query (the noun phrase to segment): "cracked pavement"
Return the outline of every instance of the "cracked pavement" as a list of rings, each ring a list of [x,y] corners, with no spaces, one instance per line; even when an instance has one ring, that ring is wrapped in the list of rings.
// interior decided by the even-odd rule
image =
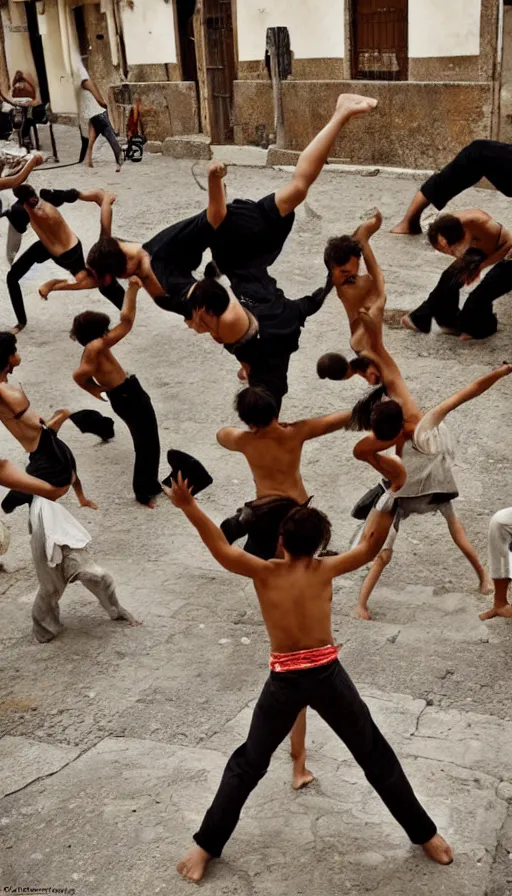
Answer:
[[[136,630],[109,621],[92,597],[77,585],[69,587],[61,604],[65,632],[53,643],[39,646],[31,636],[30,609],[35,590],[24,510],[9,519],[13,541],[0,573],[1,614],[0,705],[1,832],[0,887],[66,887],[83,896],[107,896],[189,892],[174,870],[214,793],[227,757],[245,737],[252,707],[266,676],[268,644],[251,584],[219,570],[184,519],[163,497],[153,513],[134,506],[130,491],[132,451],[128,431],[116,420],[116,440],[105,446],[66,423],[62,434],[74,450],[85,489],[101,509],[79,511],[70,495],[63,501],[91,531],[93,556],[114,574],[121,602],[145,623]],[[203,887],[211,896],[358,896],[370,892],[385,896],[509,896],[512,892],[512,715],[510,709],[511,626],[497,619],[484,625],[477,617],[488,601],[477,594],[472,570],[450,541],[442,517],[407,520],[371,604],[375,622],[366,624],[350,617],[364,570],[337,580],[333,605],[334,633],[343,646],[340,657],[405,766],[417,793],[455,849],[456,861],[450,868],[436,867],[410,846],[343,746],[314,714],[309,712],[309,764],[318,779],[305,792],[293,793],[286,744],[279,749],[267,775],[251,797],[222,861],[214,863]],[[231,402],[237,386],[236,363],[208,338],[201,339],[141,295],[135,330],[116,352],[128,371],[136,373],[152,397],[159,420],[163,457],[170,446],[198,455],[214,477],[214,484],[200,499],[217,522],[254,494],[243,458],[227,455],[215,442],[216,429],[235,420]],[[386,275],[389,311],[410,310],[429,292],[446,263],[423,240],[389,235],[421,179],[384,174],[372,178],[325,172],[307,199],[317,218],[301,211],[275,272],[290,297],[302,295],[323,281],[323,243],[334,233],[350,232],[375,204],[383,211],[385,226],[372,242]],[[484,559],[490,514],[510,504],[511,382],[505,380],[484,398],[452,415],[450,424],[458,443],[456,475],[461,493],[456,507],[471,539]],[[143,240],[164,225],[201,209],[205,198],[190,174],[191,163],[150,156],[116,174],[106,147],[95,170],[38,171],[30,180],[37,186],[106,186],[118,191],[114,233]],[[30,273],[23,285],[30,325],[18,340],[22,359],[18,377],[36,409],[46,416],[57,407],[98,407],[70,378],[80,355],[67,336],[73,315],[88,307],[116,314],[98,294],[61,295],[42,305],[36,287],[54,274],[51,263]],[[425,338],[389,327],[386,340],[425,409],[511,355],[512,313],[508,296],[496,303],[501,329],[493,340],[466,346],[437,333]],[[361,393],[361,383],[326,383],[315,378],[316,357],[328,350],[348,350],[348,326],[334,294],[307,325],[292,364],[284,417],[290,420],[351,405]],[[345,550],[356,527],[349,510],[376,477],[351,456],[356,434],[339,432],[304,448],[304,482],[333,521],[333,546]],[[263,196],[287,179],[285,172],[233,167],[228,174],[229,196]],[[481,207],[510,224],[510,201],[486,190],[471,190],[453,203],[454,208]],[[88,249],[98,233],[96,208],[78,203],[64,210]],[[61,127],[57,132],[63,161],[71,160],[78,138]],[[23,463],[22,449],[1,430],[1,455]],[[11,326],[12,316],[5,288],[0,327]]]

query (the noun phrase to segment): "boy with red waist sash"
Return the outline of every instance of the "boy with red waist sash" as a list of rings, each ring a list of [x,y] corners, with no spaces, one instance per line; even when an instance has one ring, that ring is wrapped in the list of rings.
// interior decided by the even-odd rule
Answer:
[[[238,823],[241,811],[250,794],[267,771],[273,753],[290,732],[299,713],[308,705],[314,708],[346,745],[385,804],[414,844],[421,845],[429,857],[440,864],[450,864],[453,860],[452,850],[438,833],[435,825],[418,801],[394,752],[377,727],[350,678],[338,661],[331,625],[332,579],[368,563],[382,547],[382,539],[369,527],[358,546],[344,554],[317,559],[318,552],[327,549],[332,528],[327,517],[315,508],[301,506],[291,511],[282,524],[280,532],[281,559],[262,560],[228,544],[222,532],[198,506],[180,474],[172,492],[166,490],[175,505],[183,511],[217,561],[227,570],[253,579],[263,617],[271,642],[270,675],[256,704],[247,740],[229,759],[217,793],[194,838],[196,845],[178,865],[178,871],[187,880],[200,881],[211,858],[218,858]]]

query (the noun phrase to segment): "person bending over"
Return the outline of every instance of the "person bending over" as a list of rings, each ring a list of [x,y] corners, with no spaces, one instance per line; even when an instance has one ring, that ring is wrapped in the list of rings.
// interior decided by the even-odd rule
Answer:
[[[455,196],[478,183],[484,176],[505,196],[512,196],[512,144],[484,139],[473,142],[461,150],[455,158],[439,172],[429,178],[415,195],[404,217],[390,232],[397,234],[414,235],[422,233],[420,218],[431,203],[438,210],[442,210]]]
[[[370,346],[365,353],[380,369],[383,385],[389,397],[401,407],[403,414],[403,425],[400,436],[395,442],[397,452],[401,455],[406,475],[401,485],[385,492],[371,512],[367,524],[389,532],[397,514],[403,517],[409,512],[430,512],[441,507],[435,505],[446,504],[458,494],[452,471],[454,452],[453,442],[445,420],[450,412],[483,394],[500,380],[512,372],[512,364],[505,364],[481,377],[443,401],[426,413],[420,411],[406,384],[396,363],[383,344],[381,328],[364,309],[360,315],[367,329]],[[459,520],[448,509],[446,518],[452,538],[473,566],[479,578],[481,593],[489,593],[489,579],[476,554],[467,539]],[[360,460],[367,460],[376,470],[383,459],[380,453],[383,443],[373,434],[365,437],[355,446],[354,453]],[[384,553],[367,580],[359,605],[362,618],[370,618],[365,614],[366,602],[373,587],[389,558]],[[366,422],[356,411],[355,416],[362,423],[360,428],[368,429]]]
[[[418,801],[394,752],[377,727],[350,678],[339,662],[331,625],[332,583],[334,578],[358,568],[376,554],[380,542],[368,538],[346,554],[317,559],[317,553],[328,546],[331,529],[328,518],[315,508],[301,506],[291,511],[282,524],[280,532],[282,558],[264,561],[228,544],[221,531],[200,508],[180,476],[171,493],[174,504],[182,510],[216,560],[229,571],[252,579],[270,640],[270,675],[256,704],[247,740],[229,759],[217,793],[194,838],[196,845],[178,865],[178,871],[186,880],[201,881],[211,859],[219,857],[234,831],[245,803],[267,770],[274,752],[290,731],[300,712],[308,706],[313,707],[345,744],[363,770],[368,780],[413,843],[422,846],[429,857],[442,865],[453,862],[452,850],[438,833],[435,825]]]
[[[60,428],[71,413],[66,410],[57,411],[47,424],[40,415],[30,409],[30,402],[21,386],[14,386],[8,383],[8,378],[21,363],[21,359],[17,351],[16,338],[12,333],[0,332],[0,421],[29,454],[29,461],[26,471],[31,475],[44,480],[54,487],[68,489],[72,485],[81,506],[97,509],[95,504],[85,497],[81,483],[76,471],[76,461],[70,448],[57,435]],[[5,512],[10,512],[20,503],[16,491],[10,491],[3,501],[2,506]]]
[[[445,333],[459,335],[462,340],[487,338],[496,332],[498,324],[497,318],[492,309],[492,303],[512,289],[512,265],[508,258],[512,252],[512,234],[482,210],[474,209],[453,214],[440,215],[429,227],[428,236],[433,248],[456,259],[445,271],[427,300],[411,313],[403,317],[402,324],[405,328],[429,334],[433,318]],[[460,290],[463,286],[475,282],[487,267],[492,268],[467,298],[463,308],[459,311]]]
[[[279,422],[277,405],[271,394],[262,388],[246,387],[235,398],[235,408],[241,420],[249,429],[223,427],[217,434],[217,440],[223,448],[242,453],[248,462],[256,488],[256,499],[245,503],[234,516],[224,521],[220,527],[229,543],[247,536],[244,551],[268,561],[277,555],[280,525],[291,510],[309,502],[300,471],[302,449],[305,442],[349,426],[353,414],[350,410],[288,424]],[[304,711],[299,714],[291,733],[291,753],[293,761],[293,788],[298,789],[312,782],[313,776],[306,766],[306,720]]]
[[[87,271],[81,241],[73,232],[56,206],[66,202],[74,202],[79,199],[89,202],[94,202],[101,207],[104,202],[112,202],[115,197],[100,190],[81,192],[77,190],[55,191],[41,191],[40,197],[30,184],[24,184],[14,190],[14,194],[21,203],[38,238],[20,257],[13,265],[7,275],[7,286],[17,321],[14,332],[18,333],[26,326],[27,320],[22,294],[19,283],[33,266],[51,260],[72,274],[78,283],[87,282],[88,286],[98,285]],[[99,287],[102,294],[120,308],[124,292],[120,285],[114,281],[106,287]],[[46,300],[48,293],[47,287],[42,287],[39,292],[42,298]]]
[[[111,349],[131,332],[135,319],[137,293],[141,286],[140,280],[134,276],[130,281],[125,297],[118,324],[110,329],[110,318],[101,312],[86,311],[74,317],[70,337],[84,347],[80,365],[73,375],[75,382],[83,389],[97,399],[103,400],[102,393],[106,393],[113,409],[126,424],[132,437],[135,453],[135,462],[133,476],[133,488],[137,502],[151,508],[155,506],[155,498],[161,491],[158,475],[160,455],[160,446],[157,421],[150,397],[141,386],[136,376],[127,374],[112,353]]]

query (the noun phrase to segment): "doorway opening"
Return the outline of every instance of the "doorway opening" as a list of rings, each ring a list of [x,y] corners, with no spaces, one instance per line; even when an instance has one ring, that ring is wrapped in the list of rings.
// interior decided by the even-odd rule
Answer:
[[[352,9],[352,77],[355,79],[396,81],[408,79],[408,0],[357,0],[353,0]]]

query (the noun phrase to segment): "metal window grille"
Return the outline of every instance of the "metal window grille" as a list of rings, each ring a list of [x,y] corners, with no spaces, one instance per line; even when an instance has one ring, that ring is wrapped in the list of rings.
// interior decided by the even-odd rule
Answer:
[[[354,0],[353,15],[353,77],[357,79],[378,80],[407,80],[408,57],[407,23],[407,0]]]

